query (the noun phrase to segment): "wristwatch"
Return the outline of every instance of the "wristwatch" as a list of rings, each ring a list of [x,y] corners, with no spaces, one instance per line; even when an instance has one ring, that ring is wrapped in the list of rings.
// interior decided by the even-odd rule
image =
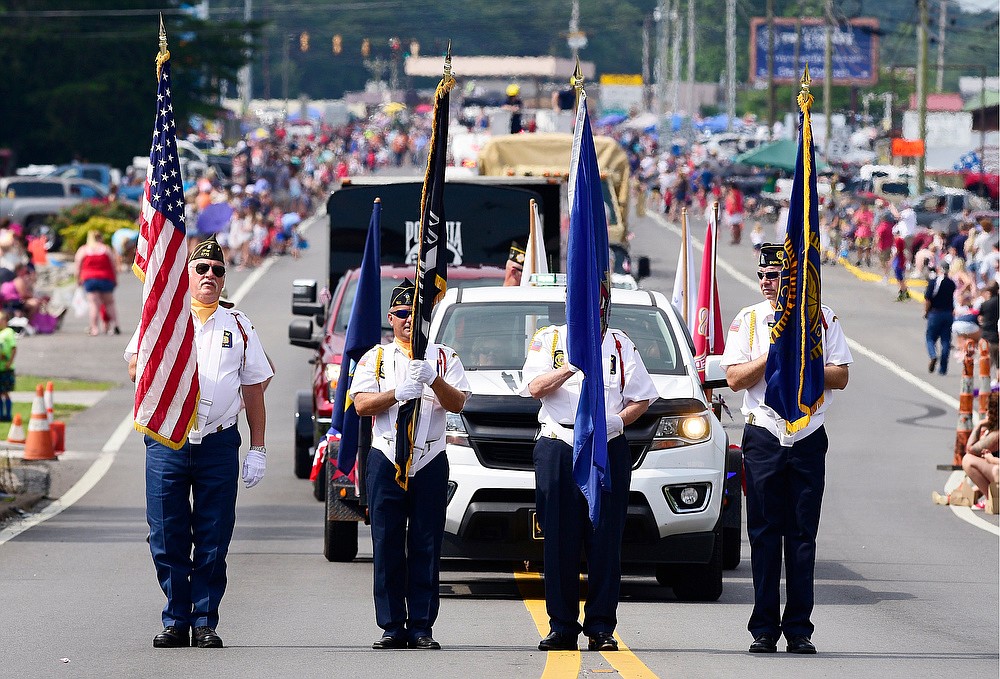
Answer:
[[[266,455],[266,450],[265,446],[252,446],[254,445],[250,446],[249,450],[259,452],[265,455]]]

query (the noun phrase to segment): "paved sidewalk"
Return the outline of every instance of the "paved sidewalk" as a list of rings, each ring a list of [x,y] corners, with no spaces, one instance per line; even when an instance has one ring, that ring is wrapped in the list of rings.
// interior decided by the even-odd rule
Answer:
[[[88,406],[93,406],[105,396],[106,391],[78,390],[54,390],[53,398],[56,403],[72,404]],[[35,396],[35,392],[25,391],[15,391],[10,394],[12,402],[32,402]]]

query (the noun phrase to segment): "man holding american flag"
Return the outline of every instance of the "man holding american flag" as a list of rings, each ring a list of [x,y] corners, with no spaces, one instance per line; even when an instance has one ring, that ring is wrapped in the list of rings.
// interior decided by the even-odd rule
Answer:
[[[141,201],[140,233],[133,270],[143,283],[141,318],[125,352],[130,378],[136,383],[135,428],[146,435],[146,498],[150,548],[160,586],[167,599],[162,615],[164,629],[152,639],[155,648],[183,647],[220,648],[224,643],[216,631],[220,602],[226,589],[226,557],[234,528],[241,440],[237,425],[239,413],[245,406],[250,433],[250,448],[243,465],[243,479],[249,489],[263,478],[266,461],[264,387],[274,373],[251,323],[245,316],[220,300],[226,275],[225,257],[214,236],[195,247],[188,258],[185,238],[183,185],[178,161],[166,35],[161,21],[159,54],[157,58],[157,108],[145,188]]]

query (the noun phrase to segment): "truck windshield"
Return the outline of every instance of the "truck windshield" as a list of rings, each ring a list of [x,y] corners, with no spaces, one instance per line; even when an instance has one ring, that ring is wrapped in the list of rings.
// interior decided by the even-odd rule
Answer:
[[[336,314],[333,332],[342,334],[346,332],[357,290],[358,280],[355,276],[347,284],[343,299]],[[382,308],[380,316],[383,331],[391,333],[391,328],[386,317],[388,312],[388,301],[394,287],[400,283],[401,279],[397,278],[382,278],[380,295]],[[448,283],[448,289],[456,288],[479,287],[493,285],[502,285],[503,279],[496,277],[485,277],[481,278],[449,278]]]
[[[8,186],[8,194],[18,197],[65,197],[65,189],[61,183],[55,182],[43,182],[23,181],[21,182],[11,182]]]
[[[565,323],[565,305],[561,303],[509,303],[493,302],[489,303],[463,303],[452,306],[443,319],[435,341],[450,346],[457,351],[466,370],[519,370],[523,365],[528,345],[535,331],[547,325]],[[611,327],[624,331],[635,344],[648,371],[653,374],[683,374],[684,368],[678,346],[668,321],[662,310],[649,306],[612,305]]]

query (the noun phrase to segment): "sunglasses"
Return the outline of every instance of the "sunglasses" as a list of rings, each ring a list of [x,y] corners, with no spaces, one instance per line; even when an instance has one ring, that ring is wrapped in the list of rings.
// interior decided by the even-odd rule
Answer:
[[[211,269],[216,277],[221,278],[226,275],[226,267],[222,265],[210,265],[206,263],[199,263],[194,266],[195,272],[199,275],[204,275]]]
[[[779,278],[782,272],[777,272],[773,271],[769,272],[762,272],[758,271],[757,276],[759,280],[764,280],[765,278],[768,280],[775,280]]]
[[[411,309],[399,309],[401,310],[390,311],[389,314],[399,319],[404,320],[410,317],[411,313]]]

